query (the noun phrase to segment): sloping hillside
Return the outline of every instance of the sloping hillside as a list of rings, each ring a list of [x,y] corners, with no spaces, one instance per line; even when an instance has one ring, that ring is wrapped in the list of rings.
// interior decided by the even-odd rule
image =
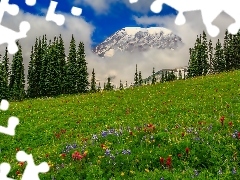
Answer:
[[[45,161],[51,166],[48,173],[39,175],[40,179],[75,179],[150,179],[189,179],[195,175],[202,179],[211,179],[219,177],[230,179],[239,179],[239,157],[240,119],[240,71],[224,73],[191,79],[146,86],[120,91],[115,91],[84,95],[76,95],[45,99],[27,100],[23,102],[11,102],[9,110],[1,113],[0,124],[7,127],[7,120],[11,115],[16,116],[21,120],[16,129],[15,137],[0,134],[0,162],[7,162],[11,164],[12,168],[8,176],[13,178],[22,177],[18,173],[22,174],[26,164],[18,164],[16,157],[16,151],[23,150],[28,153],[32,153],[36,164]],[[72,155],[76,151],[83,155]],[[223,174],[218,174],[220,169]]]

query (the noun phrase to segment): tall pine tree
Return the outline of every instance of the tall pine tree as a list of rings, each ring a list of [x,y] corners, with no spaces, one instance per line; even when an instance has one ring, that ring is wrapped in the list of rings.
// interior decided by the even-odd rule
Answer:
[[[155,84],[156,82],[155,71],[153,66],[152,79],[152,84]]]
[[[88,80],[87,63],[85,57],[86,57],[85,53],[84,46],[83,42],[80,42],[78,46],[77,57],[76,55],[77,60],[76,64],[77,68],[77,92],[80,93],[86,93],[88,90],[89,83]]]
[[[10,95],[12,100],[20,100],[20,101],[24,99],[26,94],[25,93],[25,83],[24,68],[23,61],[22,48],[18,40],[16,43],[18,47],[18,52],[13,55],[12,65],[11,69],[11,73],[9,87]]]
[[[67,59],[67,88],[66,86],[67,92],[68,94],[72,94],[77,93],[77,72],[78,74],[76,63],[76,43],[74,38],[72,34],[72,37],[70,42],[69,53]]]
[[[91,93],[95,93],[97,91],[96,86],[96,80],[95,75],[94,68],[93,68],[91,80],[91,84],[90,87],[91,85],[90,90]]]
[[[137,86],[139,82],[138,81],[138,77],[137,64],[136,65],[136,70],[134,78],[134,85]]]

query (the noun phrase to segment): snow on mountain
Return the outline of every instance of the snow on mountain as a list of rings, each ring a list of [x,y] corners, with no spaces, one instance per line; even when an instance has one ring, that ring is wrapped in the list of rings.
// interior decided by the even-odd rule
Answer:
[[[146,51],[150,49],[150,48],[165,49],[171,49],[173,50],[179,48],[183,43],[181,39],[181,38],[174,34],[173,34],[171,30],[161,27],[152,27],[148,28],[134,27],[126,27],[120,30],[119,30],[105,40],[93,49],[93,52],[97,54],[101,57],[110,57],[114,56],[115,52],[120,51],[126,51],[130,52],[139,51]]]

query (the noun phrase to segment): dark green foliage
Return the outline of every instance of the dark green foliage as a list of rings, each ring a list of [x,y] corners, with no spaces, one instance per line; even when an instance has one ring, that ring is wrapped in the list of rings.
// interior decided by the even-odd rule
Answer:
[[[92,72],[91,83],[90,88],[90,92],[93,93],[97,91],[96,86],[96,82],[94,68]]]
[[[97,89],[97,92],[100,92],[101,90],[101,88],[100,81]]]
[[[153,67],[152,78],[152,84],[155,84],[156,82],[155,71]]]
[[[24,99],[26,94],[25,93],[25,82],[24,69],[22,52],[22,48],[18,40],[16,43],[18,47],[18,52],[13,55],[12,65],[11,69],[11,73],[9,86],[10,96],[12,100],[20,100],[20,101]]]
[[[220,40],[218,39],[216,46],[214,50],[215,50],[213,62],[213,69],[214,73],[218,73],[223,72],[226,68],[226,62],[224,58],[224,53]]]
[[[123,90],[123,85],[120,79],[120,84],[119,89],[122,90]]]
[[[8,77],[6,71],[6,69],[4,65],[4,62],[0,62],[0,100],[4,99],[8,100],[9,96],[8,85]]]
[[[161,81],[159,82],[163,83],[165,80],[164,72],[162,70],[161,75]]]
[[[106,87],[105,85],[105,90],[106,90],[108,91],[113,90],[113,86],[112,86],[110,81],[111,81],[110,77],[108,77]]]
[[[202,64],[199,74],[201,75],[205,75],[203,76],[207,75],[208,71],[209,71],[208,56],[208,46],[206,34],[203,30],[202,43],[200,47],[200,50],[198,51],[200,51],[202,56],[201,61],[201,66]]]
[[[89,83],[88,80],[87,63],[85,57],[86,57],[84,47],[84,45],[81,41],[78,46],[78,49],[76,59],[77,72],[76,76],[77,84],[77,92],[80,93],[86,93],[88,90]]]
[[[136,87],[139,83],[137,69],[137,63],[136,65],[136,70],[134,78],[134,84]]]
[[[143,82],[141,71],[139,71],[139,77],[138,75],[139,81],[138,79],[139,82],[140,87],[141,86]]]
[[[61,33],[59,36],[59,40],[57,46],[58,55],[59,65],[59,81],[61,82],[60,86],[60,90],[61,94],[65,94],[67,92],[66,87],[67,81],[66,77],[67,75],[66,70],[67,72],[66,66],[66,62],[65,57],[66,59],[65,49],[63,40],[61,36]]]
[[[69,53],[67,59],[67,80],[66,89],[68,94],[72,94],[77,93],[77,72],[78,74],[76,63],[76,45],[75,40],[73,36],[73,34],[70,42]]]
[[[213,57],[214,59],[213,50],[212,41],[210,38],[208,45],[208,50],[209,64],[209,73],[212,74],[213,72]]]
[[[10,67],[8,55],[8,51],[7,47],[6,47],[4,55],[2,61],[2,67],[0,68],[4,68],[1,71],[3,77],[2,78],[2,83],[1,87],[2,85],[1,91],[4,91],[0,93],[3,95],[1,97],[5,99],[9,99],[10,98],[9,95],[9,81],[10,71]]]
[[[31,98],[37,97],[39,93],[38,94],[38,89],[36,89],[37,86],[39,82],[37,82],[37,78],[36,75],[37,75],[36,71],[35,62],[33,46],[32,47],[30,56],[30,60],[28,68],[28,72],[27,79],[28,81],[27,96]]]

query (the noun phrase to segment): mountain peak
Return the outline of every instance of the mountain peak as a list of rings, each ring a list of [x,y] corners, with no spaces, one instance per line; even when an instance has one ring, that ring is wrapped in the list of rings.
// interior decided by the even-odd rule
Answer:
[[[105,40],[93,49],[93,52],[97,54],[101,57],[112,57],[118,51],[122,51],[120,52],[126,51],[130,52],[139,51],[146,51],[150,49],[150,48],[163,49],[173,49],[171,50],[178,48],[180,44],[181,45],[183,44],[180,37],[179,37],[172,33],[172,31],[163,27],[152,27],[148,28],[134,27],[126,27],[119,30]]]
[[[148,32],[148,34],[161,34],[159,33],[163,32],[163,34],[168,35],[166,34],[171,34],[172,32],[172,31],[166,28],[162,27],[152,27],[148,28],[134,27],[126,27],[121,30],[123,30],[129,35],[135,35],[136,33],[141,31],[142,32]]]

